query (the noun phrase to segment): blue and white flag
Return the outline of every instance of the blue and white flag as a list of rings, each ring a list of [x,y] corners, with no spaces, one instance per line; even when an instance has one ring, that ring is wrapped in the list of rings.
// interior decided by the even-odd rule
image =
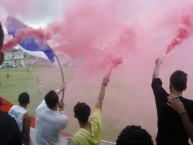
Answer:
[[[55,61],[55,56],[53,51],[49,45],[48,45],[46,41],[37,40],[36,38],[27,38],[25,39],[18,44],[27,52],[31,52],[29,54],[33,55],[34,54],[36,56],[49,59],[53,64]],[[6,28],[8,32],[8,34],[13,36],[14,38],[16,35],[18,30],[21,29],[25,29],[29,28],[29,27],[15,18],[11,16],[8,16],[6,22]],[[37,51],[42,52],[46,55],[44,56],[43,57],[40,53],[38,54],[36,53]]]

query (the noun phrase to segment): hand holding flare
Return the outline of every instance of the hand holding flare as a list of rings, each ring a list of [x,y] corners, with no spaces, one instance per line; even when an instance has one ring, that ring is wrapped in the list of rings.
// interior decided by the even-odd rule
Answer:
[[[122,63],[122,58],[117,58],[113,60],[112,61],[113,65],[111,66],[109,71],[105,76],[103,79],[103,84],[106,85],[107,85],[108,81],[109,82],[111,74],[113,68]]]

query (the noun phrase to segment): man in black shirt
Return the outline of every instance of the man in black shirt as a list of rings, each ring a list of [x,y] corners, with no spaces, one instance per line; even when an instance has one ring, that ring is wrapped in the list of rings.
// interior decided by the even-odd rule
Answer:
[[[17,124],[15,120],[6,112],[1,111],[1,106],[5,103],[2,100],[1,96],[0,98],[0,145],[21,145],[21,135]],[[4,60],[4,54],[1,49],[2,49],[4,38],[4,33],[0,22],[0,64],[2,64]]]
[[[6,112],[1,111],[1,107],[3,103],[1,99],[1,96],[0,98],[0,144],[3,145],[22,145],[20,140],[21,136],[18,126],[15,120]]]
[[[159,69],[162,62],[162,59],[158,58],[155,63],[155,67],[153,75],[152,88],[154,93],[157,111],[157,117],[158,119],[157,123],[158,127],[158,131],[156,139],[157,145],[189,145],[188,141],[189,137],[185,129],[179,114],[173,110],[167,105],[168,97],[175,97],[180,99],[184,105],[191,120],[193,123],[193,101],[187,99],[183,97],[182,96],[183,91],[186,90],[187,79],[187,75],[185,72],[178,70],[173,73],[170,77],[170,84],[169,86],[170,94],[166,92],[164,88],[162,86],[162,82],[160,78],[159,77]]]
[[[2,50],[4,39],[4,33],[0,22],[0,65],[3,63],[4,59],[4,54]]]

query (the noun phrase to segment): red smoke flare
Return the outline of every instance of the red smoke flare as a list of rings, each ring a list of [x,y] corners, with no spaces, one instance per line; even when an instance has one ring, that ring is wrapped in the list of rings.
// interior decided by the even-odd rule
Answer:
[[[177,31],[177,35],[176,36],[167,47],[166,50],[166,54],[167,54],[172,50],[173,50],[175,46],[181,43],[183,39],[185,39],[192,34],[192,30],[193,28],[191,20],[191,15],[189,14],[185,14],[187,15],[182,16],[180,22],[181,20],[181,22]]]
[[[112,60],[111,61],[113,65],[112,66],[112,67],[116,67],[118,65],[122,63],[122,59],[123,58],[120,57],[116,58]]]

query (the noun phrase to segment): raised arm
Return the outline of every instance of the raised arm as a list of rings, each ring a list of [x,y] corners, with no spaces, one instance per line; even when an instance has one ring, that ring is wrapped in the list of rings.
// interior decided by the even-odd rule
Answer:
[[[180,100],[173,97],[168,97],[168,102],[167,104],[174,110],[179,113],[182,120],[184,126],[186,130],[186,131],[188,134],[193,144],[193,125],[189,117],[183,104]]]
[[[103,79],[100,91],[98,96],[97,101],[95,105],[95,108],[97,108],[101,110],[102,110],[102,105],[104,98],[105,94],[105,90],[107,85],[109,81],[110,75],[110,73],[108,73]]]
[[[55,92],[56,92],[58,96],[64,91],[65,91],[66,85],[64,84],[62,84],[59,89],[55,90]]]
[[[59,90],[58,88],[55,92],[56,92],[58,96],[64,91],[66,86],[64,85],[66,84],[62,84]],[[64,111],[64,105],[65,105],[62,99],[59,101],[59,105],[58,108],[59,106],[59,111]]]
[[[24,144],[26,145],[30,145],[30,131],[31,117],[27,112],[24,116],[23,121],[24,135]]]
[[[155,66],[152,78],[154,79],[155,78],[159,78],[159,72],[160,66],[162,63],[162,59],[161,58],[157,58],[155,62]]]

